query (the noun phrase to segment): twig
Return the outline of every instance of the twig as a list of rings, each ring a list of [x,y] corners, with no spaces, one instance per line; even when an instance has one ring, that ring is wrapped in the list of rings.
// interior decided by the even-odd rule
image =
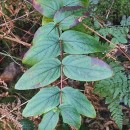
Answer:
[[[31,29],[38,23],[39,19],[35,22],[34,23],[31,28],[27,31],[27,33],[25,33],[21,39],[23,39]],[[40,18],[41,18],[41,17],[40,16]]]
[[[113,0],[109,10],[108,11],[107,16],[106,14],[106,19],[107,19],[109,15],[113,5],[115,1]]]
[[[31,44],[27,43],[17,39],[5,36],[0,34],[0,38],[6,39],[11,41],[16,42],[23,45],[27,47],[31,47]]]
[[[24,32],[32,36],[33,36],[35,35],[30,32],[22,29],[14,25],[15,28],[19,29],[19,30]]]
[[[26,14],[24,15],[23,15],[19,17],[7,22],[0,25],[0,27],[6,26],[6,24],[10,24],[9,23],[17,20],[29,15]],[[30,14],[31,14],[36,11],[34,10],[29,13]]]
[[[7,114],[9,114],[18,109],[22,106],[26,104],[26,102],[27,104],[29,100],[25,102],[20,105],[21,106],[16,107]],[[4,114],[6,115],[3,115],[0,119],[1,120],[5,117],[9,115]]]
[[[130,58],[119,46],[114,44],[114,43],[107,39],[97,32],[91,28],[84,24],[83,25],[83,26],[91,31],[97,35],[105,40],[109,43],[113,45],[119,49],[120,51],[121,52],[125,55],[128,60],[130,60]]]
[[[21,59],[10,55],[7,53],[7,54],[0,52],[0,56],[1,55],[5,56],[10,57],[19,61],[23,61]]]

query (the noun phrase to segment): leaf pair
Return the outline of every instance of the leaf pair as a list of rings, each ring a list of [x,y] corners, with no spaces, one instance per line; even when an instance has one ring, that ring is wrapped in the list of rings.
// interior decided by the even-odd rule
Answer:
[[[43,130],[41,129],[48,130],[53,130],[57,124],[57,123],[59,119],[59,114],[60,112],[63,118],[63,122],[75,127],[78,129],[80,128],[81,123],[81,119],[80,114],[84,115],[88,117],[94,118],[96,115],[96,113],[93,106],[89,100],[78,90],[76,90],[68,86],[67,86],[61,90],[56,86],[51,87],[45,88],[39,91],[29,102],[23,112],[24,117],[33,116],[44,114],[43,119],[39,126],[39,130]],[[59,106],[60,102],[60,96],[62,92],[63,104]]]
[[[110,67],[104,62],[96,58],[88,57],[90,56],[78,55],[68,55],[70,56],[66,56],[63,60],[62,63],[57,59],[51,58],[53,59],[43,60],[35,65],[24,73],[23,75],[17,83],[16,85],[16,89],[24,90],[29,89],[34,89],[48,85],[53,82],[60,77],[60,73],[61,65],[63,65],[63,71],[65,76],[71,79],[82,81],[94,81],[104,79],[112,76],[113,73]]]
[[[63,122],[68,124],[76,128],[76,130],[78,130],[80,127],[81,123],[81,119],[80,115],[75,108],[69,105],[68,105],[63,104],[58,107],[60,108],[56,110],[52,110],[45,114],[40,124],[39,125],[39,130],[54,130],[59,120],[59,118],[60,112],[63,119]]]
[[[33,65],[37,63],[42,60],[50,58],[54,58],[60,55],[60,42],[62,42],[64,52],[68,53],[69,54],[86,54],[98,52],[104,51],[104,47],[99,43],[91,36],[81,32],[71,30],[63,32],[59,38],[58,33],[62,33],[60,32],[58,32],[58,30],[53,22],[52,22],[48,24],[39,28],[37,32],[35,34],[33,41],[33,46],[26,54],[23,60],[23,63],[31,65]]]
[[[85,6],[83,5],[87,6],[88,2],[88,0],[66,0],[68,1],[64,0],[47,0],[49,1],[45,0],[32,0],[32,4],[37,11],[38,11],[43,15],[49,18],[53,18],[57,10],[58,10],[62,7],[69,6]]]
[[[47,18],[45,19],[50,19],[54,21],[55,25],[59,25],[59,26],[62,30],[66,30],[69,29],[74,26],[78,24],[79,22],[79,18],[82,16],[86,16],[84,17],[88,16],[87,10],[85,6],[87,5],[88,1],[89,0],[76,0],[70,1],[72,0],[67,1],[63,0],[48,0],[50,1],[42,0],[33,0],[33,2],[32,3],[36,10],[37,10]],[[45,23],[47,22],[42,22]]]

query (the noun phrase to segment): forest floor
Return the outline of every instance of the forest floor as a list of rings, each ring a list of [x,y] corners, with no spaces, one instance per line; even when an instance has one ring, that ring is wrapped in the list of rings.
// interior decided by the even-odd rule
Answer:
[[[36,94],[38,90],[24,91],[19,91],[15,89],[15,85],[18,80],[23,73],[28,69],[28,66],[22,64],[22,59],[24,55],[31,46],[31,42],[36,31],[41,25],[42,16],[33,8],[26,2],[22,0],[14,1],[16,0],[10,0],[10,3],[6,0],[4,2],[0,2],[0,130],[21,130],[21,124],[24,124],[24,130],[36,130],[38,125],[41,121],[41,117],[39,116],[26,119],[22,116],[22,111],[28,101],[32,96]],[[83,124],[81,130],[118,130],[117,126],[113,120],[103,98],[99,98],[99,96],[93,93],[93,84],[89,84],[86,82],[81,83],[76,81],[71,80],[67,80],[68,84],[72,84],[76,88],[83,90],[84,93],[93,104],[97,112],[97,118],[93,119],[83,117]],[[130,130],[130,108],[126,107],[127,106],[123,106],[124,116],[127,115],[127,118],[124,118],[124,123],[123,130]],[[127,71],[130,71],[130,64],[128,59],[121,64],[126,67]],[[120,58],[124,55],[117,50],[116,51],[116,55],[111,54],[108,56],[116,58],[117,54]],[[127,47],[126,53],[130,56],[130,51]],[[129,38],[128,44],[130,44],[130,35],[128,35],[128,40]],[[121,49],[126,49],[124,45]],[[59,129],[61,128],[56,128]]]

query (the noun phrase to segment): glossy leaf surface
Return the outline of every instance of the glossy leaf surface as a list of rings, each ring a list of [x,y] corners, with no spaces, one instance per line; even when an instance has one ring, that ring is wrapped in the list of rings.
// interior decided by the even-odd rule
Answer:
[[[76,128],[76,130],[78,130],[80,127],[81,123],[81,119],[80,115],[75,108],[70,105],[68,105],[62,104],[61,106],[60,104],[60,108],[59,106],[63,120],[63,122],[68,124]]]
[[[105,50],[103,46],[101,46],[101,44],[95,39],[91,36],[81,32],[77,31],[69,30],[70,31],[65,31],[61,36],[60,38],[63,42],[64,50],[66,53],[73,54],[87,54],[97,52],[101,52]]]
[[[47,59],[49,60],[44,60],[38,63],[24,73],[17,83],[15,87],[17,88],[15,89],[23,90],[30,89],[34,89],[42,87],[48,85],[60,77],[60,64],[61,64],[59,60],[57,59]]]
[[[63,71],[65,75],[66,76],[71,79],[82,81],[95,81],[100,80],[111,77],[113,74],[112,70],[111,69],[106,63],[101,60],[97,58],[93,58],[88,56],[78,55],[71,55],[69,56],[68,56],[63,59],[63,63],[64,67],[63,66]]]
[[[37,45],[32,46],[29,50],[25,55],[23,59],[23,63],[26,64],[33,65],[37,63],[42,60],[44,60],[48,58],[53,58],[57,57],[60,53],[60,50],[59,39],[57,35],[51,37],[50,35],[49,37],[47,36],[36,44]]]
[[[66,105],[67,103],[70,104],[75,108],[76,108],[77,111],[81,114],[88,117],[94,118],[96,117],[96,113],[94,108],[90,101],[86,98],[86,96],[77,89],[73,89],[72,87],[67,86],[62,90],[63,92],[63,101]]]
[[[32,0],[32,3],[35,9],[41,13],[43,15],[49,18],[53,18],[54,15],[57,10],[58,10],[63,6],[62,1],[63,0]]]
[[[49,111],[53,109],[58,105],[59,105],[60,95],[60,90],[59,88],[55,86],[56,87],[50,87],[42,89],[30,100],[29,101],[22,113],[24,117],[35,116],[40,115]]]
[[[54,130],[58,122],[59,118],[59,111],[57,111],[51,110],[51,111],[45,114],[40,124],[39,125],[39,129],[37,130]]]

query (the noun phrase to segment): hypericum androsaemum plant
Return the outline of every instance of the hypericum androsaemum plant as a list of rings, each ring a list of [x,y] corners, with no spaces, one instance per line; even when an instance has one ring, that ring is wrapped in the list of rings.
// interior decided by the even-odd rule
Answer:
[[[23,59],[23,63],[34,66],[25,72],[16,85],[16,89],[22,90],[33,89],[44,87],[29,101],[27,105],[23,111],[23,116],[27,117],[32,116],[43,115],[43,118],[39,126],[39,130],[54,130],[57,124],[59,119],[59,115],[61,115],[64,122],[78,130],[81,124],[81,115],[83,115],[92,118],[96,118],[96,113],[94,108],[90,101],[80,91],[69,86],[64,86],[63,83],[64,77],[70,78],[70,79],[82,81],[96,81],[111,77],[113,73],[109,66],[104,62],[100,59],[87,56],[84,54],[87,54],[104,51],[104,48],[91,36],[84,33],[78,31],[70,30],[71,27],[73,27],[79,23],[79,17],[85,16],[87,8],[88,0],[31,0],[32,4],[36,10],[37,10],[46,17],[52,19],[52,21],[39,28],[35,34],[33,41],[33,45],[27,53]],[[56,86],[50,86],[49,84],[60,78],[60,87]]]

